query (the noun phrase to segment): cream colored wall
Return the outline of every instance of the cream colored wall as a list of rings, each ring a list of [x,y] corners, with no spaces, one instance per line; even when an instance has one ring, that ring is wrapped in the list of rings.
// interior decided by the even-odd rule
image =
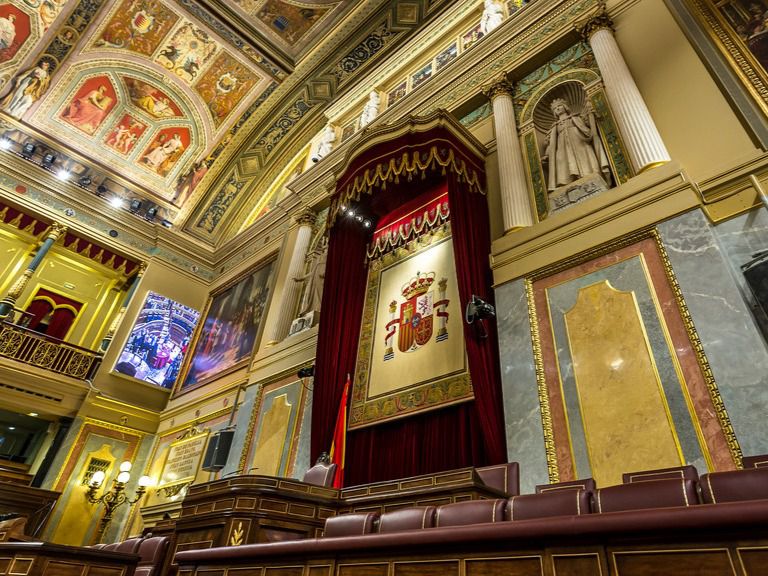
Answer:
[[[10,226],[0,226],[0,295],[5,295],[14,280],[23,270],[24,264],[31,259],[31,252],[37,241],[35,238],[28,234],[21,232]]]
[[[108,327],[107,324],[121,296],[121,289],[119,285],[121,274],[64,248],[59,245],[54,245],[45,257],[18,300],[16,305],[20,308],[26,308],[31,302],[39,288],[44,288],[81,303],[82,307],[73,325],[65,339],[68,342],[91,349],[96,348],[100,339]]]
[[[112,371],[126,342],[135,321],[143,305],[148,292],[152,291],[172,299],[183,305],[202,311],[208,292],[208,287],[195,277],[178,272],[155,260],[151,259],[110,346],[104,357],[101,369],[94,380],[94,386],[107,395],[135,405],[153,410],[161,410],[165,407],[169,394],[167,390],[135,379],[116,375]]]
[[[654,119],[671,156],[697,181],[729,169],[740,160],[756,156],[758,152],[723,95],[676,23],[662,0],[640,0],[615,17],[616,37],[624,57]]]

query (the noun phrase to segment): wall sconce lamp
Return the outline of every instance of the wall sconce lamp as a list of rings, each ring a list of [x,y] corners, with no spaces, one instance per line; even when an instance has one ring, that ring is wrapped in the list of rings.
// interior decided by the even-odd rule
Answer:
[[[120,466],[120,471],[109,490],[104,489],[101,495],[97,496],[98,489],[102,486],[106,476],[105,472],[101,470],[95,472],[89,482],[86,497],[91,504],[103,504],[105,508],[104,514],[100,521],[99,529],[97,535],[97,542],[100,540],[116,509],[126,503],[131,506],[140,500],[145,493],[148,487],[153,486],[155,482],[151,477],[145,475],[139,478],[134,498],[129,498],[125,492],[126,485],[130,479],[131,462],[125,461]]]

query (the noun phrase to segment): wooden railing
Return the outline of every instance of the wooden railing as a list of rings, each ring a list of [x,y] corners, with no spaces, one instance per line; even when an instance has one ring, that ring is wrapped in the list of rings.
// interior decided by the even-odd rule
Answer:
[[[0,356],[22,362],[26,364],[78,379],[85,380],[90,378],[95,372],[102,358],[95,351],[80,347],[7,322],[1,322],[0,327]]]

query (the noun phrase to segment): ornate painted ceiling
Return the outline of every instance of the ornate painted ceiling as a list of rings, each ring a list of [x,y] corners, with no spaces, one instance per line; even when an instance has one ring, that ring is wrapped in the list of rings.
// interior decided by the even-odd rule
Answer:
[[[41,153],[53,153],[55,166],[82,189],[82,194],[114,195],[183,231],[214,244],[235,233],[255,205],[269,210],[271,185],[321,125],[323,108],[350,86],[357,75],[451,2],[441,0],[0,0],[0,108],[6,141],[19,148],[33,141]]]

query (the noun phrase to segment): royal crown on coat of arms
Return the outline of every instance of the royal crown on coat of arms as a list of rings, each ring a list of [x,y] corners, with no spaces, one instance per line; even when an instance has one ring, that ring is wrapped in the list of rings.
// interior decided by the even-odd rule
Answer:
[[[389,307],[390,319],[386,326],[384,362],[395,358],[394,337],[398,333],[398,349],[403,353],[415,352],[430,342],[433,334],[434,321],[433,316],[437,317],[439,325],[435,342],[441,342],[448,338],[447,324],[449,315],[447,309],[450,301],[446,298],[447,278],[442,278],[437,282],[438,294],[436,299],[433,288],[436,278],[436,272],[418,272],[401,286],[401,294],[405,301],[400,303],[400,314],[397,318],[398,300],[393,300]]]

